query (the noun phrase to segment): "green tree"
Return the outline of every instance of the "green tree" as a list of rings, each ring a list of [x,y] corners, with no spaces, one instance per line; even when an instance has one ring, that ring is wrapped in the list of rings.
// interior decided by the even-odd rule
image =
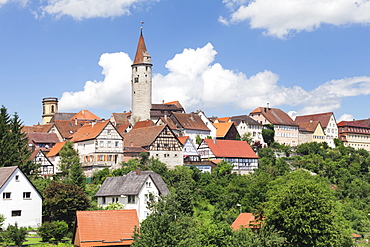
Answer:
[[[2,235],[5,241],[9,243],[13,242],[16,244],[14,245],[20,246],[24,243],[26,239],[27,229],[26,227],[18,227],[18,223],[17,222],[13,225],[8,225],[8,226],[4,232],[3,231]]]
[[[51,222],[46,222],[41,225],[37,230],[38,235],[41,237],[43,242],[45,242],[49,241],[53,239],[56,241],[61,241],[68,233],[68,226],[66,222],[60,221],[55,221]]]
[[[274,127],[272,124],[267,124],[263,126],[266,128],[262,129],[262,136],[265,143],[269,146],[276,141],[274,139],[275,134]]]
[[[3,214],[0,214],[0,233],[2,230],[3,224],[6,218],[5,218]]]
[[[31,152],[28,146],[28,139],[26,138],[26,134],[22,132],[22,126],[23,124],[16,112],[11,118],[9,115],[6,108],[3,105],[0,109],[0,166],[4,167],[11,166],[19,166],[23,173],[24,173],[28,176],[32,175],[33,176],[37,175],[39,166],[35,163],[30,160]]]
[[[199,144],[197,145],[201,144],[202,140],[202,139],[198,133],[195,138],[196,138],[196,144]]]
[[[339,204],[336,200],[333,192],[325,181],[318,176],[313,176],[309,173],[301,170],[299,170],[279,179],[275,180],[272,187],[268,192],[268,198],[264,212],[266,217],[265,222],[266,227],[272,227],[282,232],[282,236],[286,238],[288,242],[283,246],[351,246],[350,232],[348,231],[346,222],[341,214],[341,209]]]
[[[253,138],[251,133],[249,132],[245,133],[244,133],[241,138],[241,141],[245,141],[246,142],[250,145],[252,145],[253,141]]]
[[[52,182],[44,191],[44,209],[46,214],[51,216],[55,219],[65,221],[71,228],[75,219],[75,211],[83,211],[88,209],[90,205],[88,198],[83,190],[79,187],[73,184],[68,184],[57,182]]]
[[[84,174],[83,173],[78,153],[73,147],[73,143],[69,141],[67,141],[60,151],[61,161],[60,159],[60,164],[61,174],[62,180],[68,183],[71,183],[82,188],[83,189],[85,189],[86,183],[86,178]]]

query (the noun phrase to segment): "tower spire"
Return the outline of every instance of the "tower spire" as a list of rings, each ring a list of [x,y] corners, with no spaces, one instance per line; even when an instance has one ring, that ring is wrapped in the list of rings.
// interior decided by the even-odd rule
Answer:
[[[139,39],[137,48],[135,58],[133,64],[133,65],[138,64],[148,63],[150,64],[150,56],[147,50],[144,39],[142,31],[143,28],[142,25],[145,22],[141,22],[141,26],[140,29],[141,29],[140,33],[140,37]],[[147,59],[148,57],[149,59]]]

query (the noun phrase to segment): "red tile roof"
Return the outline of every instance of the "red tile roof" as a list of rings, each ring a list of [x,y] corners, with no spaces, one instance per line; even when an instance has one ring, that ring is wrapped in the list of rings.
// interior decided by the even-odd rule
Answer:
[[[139,128],[133,129],[129,132],[123,135],[124,139],[124,146],[127,147],[133,146],[142,147],[146,147],[151,145],[166,126],[167,125],[163,125],[161,126],[154,126]]]
[[[327,112],[329,113],[324,113],[309,115],[300,116],[296,116],[295,121],[296,123],[305,122],[310,122],[310,120],[315,121],[320,121],[321,124],[323,128],[325,128],[327,127],[329,122],[332,115],[334,116],[333,112]]]
[[[172,104],[178,107],[179,108],[184,109],[182,105],[181,105],[179,101],[171,101],[173,102],[168,102],[163,104]]]
[[[82,120],[101,120],[101,118],[100,118],[94,114],[87,110],[81,110],[81,111],[74,115],[70,120],[75,120],[73,119]]]
[[[77,142],[89,140],[94,139],[100,134],[107,125],[107,124],[111,122],[107,121],[106,121],[104,122],[88,124],[87,124],[81,127],[77,132],[72,135],[72,137],[71,141],[73,142]]]
[[[208,127],[206,125],[201,119],[199,115],[192,112],[193,113],[175,113],[175,112],[171,115],[176,119],[175,122],[174,120],[175,124],[177,119],[178,124],[180,124],[182,128],[186,129],[199,130],[210,131]]]
[[[249,114],[254,114],[259,113],[263,115],[271,124],[282,125],[294,126],[298,126],[298,124],[291,119],[289,115],[280,109],[275,108],[259,107],[253,111]]]
[[[136,123],[133,127],[133,129],[141,128],[146,127],[155,126],[155,123],[151,120],[145,120],[137,122]]]
[[[72,134],[78,131],[81,127],[87,123],[89,123],[87,121],[71,120],[56,120],[53,122],[55,127],[59,132],[63,139],[70,139]]]
[[[42,125],[38,124],[39,125],[27,126],[23,126],[22,128],[22,132],[29,133],[33,132],[42,133],[47,133],[49,131],[53,124],[46,124]]]
[[[140,64],[144,63],[144,53],[147,53],[147,49],[144,40],[144,36],[143,38],[142,31],[139,38],[139,39],[137,48],[135,58],[133,64]]]
[[[224,123],[229,121],[230,119],[230,117],[225,117],[221,118],[217,118],[219,122],[220,123]]]
[[[106,246],[129,245],[133,244],[133,238],[132,238],[135,226],[139,227],[139,222],[136,210],[110,210],[88,211],[76,211],[76,225],[72,243],[76,246],[84,247],[91,246]]]
[[[62,148],[66,142],[58,142],[60,143],[56,143],[51,149],[47,155],[47,157],[58,156],[59,154],[59,152]]]
[[[131,115],[131,112],[126,112],[124,113],[112,113],[112,116],[117,125],[122,124],[120,125],[129,124],[129,119]]]
[[[220,157],[224,158],[228,157],[249,158],[259,158],[256,154],[252,149],[247,142],[243,141],[231,140],[221,140],[217,139],[215,144],[214,140],[210,139],[204,139],[203,141],[206,143],[216,157]]]
[[[314,132],[316,129],[318,124],[320,124],[320,122],[318,121],[313,121],[309,122],[302,122],[298,123],[299,126],[299,130],[302,131]]]
[[[255,216],[251,213],[241,213],[237,218],[232,224],[231,227],[235,230],[237,230],[243,227],[246,228],[261,228],[261,226],[262,222],[256,222]]]
[[[349,127],[356,127],[369,129],[370,127],[365,124],[361,122],[355,121],[342,121],[338,123],[337,126],[340,127],[348,126]]]
[[[178,137],[179,141],[184,145],[187,140],[189,137],[190,136],[180,136],[182,137]]]
[[[34,132],[30,132],[26,134],[26,136],[29,140],[29,143],[32,142],[36,144],[42,144],[40,143],[50,144],[57,143],[60,141],[55,133],[42,133]]]

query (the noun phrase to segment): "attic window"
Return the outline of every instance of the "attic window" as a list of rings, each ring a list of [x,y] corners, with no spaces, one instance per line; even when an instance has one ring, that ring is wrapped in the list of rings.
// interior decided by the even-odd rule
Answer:
[[[139,78],[137,77],[135,77],[134,80],[135,83],[138,83]]]
[[[146,183],[146,187],[151,187],[151,182],[147,181]]]
[[[15,181],[19,181],[19,175],[16,175],[15,177]]]

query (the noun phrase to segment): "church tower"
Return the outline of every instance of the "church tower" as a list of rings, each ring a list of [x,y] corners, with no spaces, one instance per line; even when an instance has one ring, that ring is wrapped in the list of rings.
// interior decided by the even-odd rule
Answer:
[[[43,98],[42,102],[43,108],[42,120],[43,124],[45,124],[49,123],[52,118],[54,115],[54,114],[58,112],[58,98],[50,97],[46,98]]]
[[[152,106],[152,70],[151,57],[147,51],[142,33],[142,27],[134,61],[132,65],[132,78],[131,82],[132,88],[132,112],[130,121],[133,126],[136,122],[150,119],[150,110]]]

